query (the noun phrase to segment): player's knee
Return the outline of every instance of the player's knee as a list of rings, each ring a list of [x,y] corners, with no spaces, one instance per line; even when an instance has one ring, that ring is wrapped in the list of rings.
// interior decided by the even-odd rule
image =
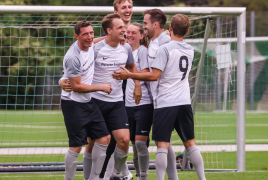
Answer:
[[[196,145],[195,142],[195,140],[193,139],[189,140],[188,140],[184,142],[184,145],[187,150],[189,148]]]
[[[142,141],[136,141],[136,145],[135,143],[138,152],[143,154],[147,152],[148,150],[147,149],[146,142]]]
[[[78,146],[80,147],[70,147],[69,149],[74,152],[79,153],[81,152],[82,148],[82,146]]]
[[[105,144],[109,144],[111,139],[111,137],[112,136],[108,135],[104,137],[103,136],[103,140]]]
[[[85,151],[89,153],[92,153],[92,151],[94,144],[93,145],[89,144],[88,143],[85,147]]]
[[[122,137],[119,141],[119,142],[116,143],[123,145],[121,146],[128,146],[129,144],[130,138],[126,136],[127,137]]]
[[[125,137],[123,138],[123,142],[125,145],[129,145],[130,139],[130,137]]]

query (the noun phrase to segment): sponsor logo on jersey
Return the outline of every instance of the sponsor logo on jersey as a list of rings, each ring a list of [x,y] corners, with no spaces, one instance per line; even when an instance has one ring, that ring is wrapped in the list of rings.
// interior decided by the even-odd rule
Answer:
[[[145,133],[149,131],[145,131],[141,130],[142,133]]]
[[[105,60],[109,57],[103,57],[103,60]]]
[[[154,59],[157,57],[153,57],[149,55],[148,56],[149,58]]]
[[[127,126],[130,125],[126,123],[125,125]]]

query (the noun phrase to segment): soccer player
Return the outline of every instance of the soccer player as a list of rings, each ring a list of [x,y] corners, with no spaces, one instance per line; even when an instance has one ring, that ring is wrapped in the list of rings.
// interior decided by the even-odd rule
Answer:
[[[188,152],[188,156],[195,169],[200,180],[205,180],[204,167],[202,156],[195,143],[194,136],[194,123],[191,105],[190,92],[188,78],[191,68],[194,55],[194,48],[183,41],[183,37],[189,32],[189,27],[191,23],[190,19],[186,15],[178,14],[172,17],[170,26],[171,38],[172,41],[164,45],[159,48],[155,59],[151,66],[153,71],[145,73],[129,73],[124,67],[120,67],[125,71],[117,71],[113,76],[117,79],[125,79],[129,78],[146,81],[157,81],[157,88],[153,97],[154,105],[153,134],[153,140],[157,141],[156,167],[157,177],[158,180],[164,180],[165,172],[167,165],[167,155],[170,144],[170,135],[174,128],[175,128],[183,143]]]
[[[133,160],[136,172],[137,180],[147,180],[148,176],[149,160],[149,154],[146,143],[148,139],[151,128],[153,115],[153,109],[152,98],[150,92],[148,88],[147,82],[141,81],[142,96],[140,102],[135,101],[133,97],[133,90],[135,86],[132,79],[128,79],[127,84],[125,96],[125,104],[128,116],[130,133],[130,139],[132,143],[133,149]],[[133,52],[134,60],[136,66],[139,72],[149,72],[148,57],[147,46],[148,48],[148,39],[145,35],[145,33],[142,25],[138,23],[131,23],[127,30],[127,34],[126,38],[131,47]]]
[[[62,90],[61,97],[61,105],[69,140],[69,149],[65,157],[65,180],[73,180],[74,178],[77,165],[77,159],[83,145],[87,144],[87,139],[95,139],[95,144],[92,151],[92,171],[96,171],[103,164],[106,154],[106,150],[110,140],[110,136],[104,120],[100,111],[96,104],[92,100],[90,92],[100,91],[106,94],[111,93],[112,87],[107,83],[106,83],[92,85],[94,66],[94,56],[93,43],[94,33],[92,25],[86,21],[80,21],[75,26],[75,32],[74,36],[77,40],[69,49],[66,54],[63,61],[63,77],[68,79],[72,87],[72,91],[68,92]],[[91,180],[97,180],[99,176],[92,172]]]
[[[159,47],[169,42],[170,42],[170,35],[167,34],[168,31],[164,30],[164,27],[167,20],[166,15],[159,9],[151,9],[143,12],[144,16],[144,23],[143,28],[145,29],[147,37],[151,38],[150,43],[148,49],[148,59],[150,71],[152,71],[151,65],[153,63],[157,56],[157,54]],[[170,144],[168,151],[168,161],[167,172],[169,179],[176,180],[178,180],[176,165],[176,161],[175,154],[173,150],[173,148]],[[150,82],[150,89],[153,96],[157,85],[157,82]]]
[[[94,75],[93,79],[92,84],[99,84],[100,82],[107,83],[111,84],[113,90],[110,94],[106,94],[100,91],[95,92],[91,94],[94,101],[98,106],[104,118],[109,131],[112,133],[117,143],[117,146],[115,150],[114,157],[115,164],[113,172],[111,179],[118,179],[123,166],[128,156],[129,136],[128,121],[126,111],[123,100],[122,85],[122,81],[114,80],[111,75],[116,71],[120,69],[120,65],[124,66],[127,64],[128,69],[133,72],[138,72],[134,63],[133,56],[131,48],[129,45],[130,44],[120,45],[119,42],[124,39],[125,29],[123,22],[118,14],[110,14],[105,17],[102,22],[103,29],[104,29],[106,34],[106,38],[95,45],[94,53],[95,57],[95,64]],[[139,82],[137,81],[134,83],[138,86],[140,86]],[[97,170],[100,172],[101,168]],[[92,142],[88,143],[92,145]]]
[[[120,15],[121,18],[125,25],[126,30],[130,24],[132,15],[133,13],[132,6],[133,8],[133,1],[131,0],[114,0],[113,4],[114,8],[114,13]],[[100,179],[108,180],[109,179],[113,169],[114,165],[114,159],[112,155],[113,154],[115,149],[116,143],[115,139],[111,135],[111,140],[109,145],[107,149],[106,155],[107,155],[101,172],[100,175]],[[127,164],[125,164],[122,171],[122,176],[124,180],[128,180],[133,179],[133,176],[128,169],[128,168]],[[124,80],[122,85],[123,93],[123,98],[125,101],[125,94],[126,84],[126,80]],[[141,94],[136,93],[137,99],[140,99],[141,95]],[[105,36],[105,33],[102,35]]]
[[[114,0],[113,4],[114,8],[114,13],[115,13],[119,14],[121,18],[125,25],[126,30],[127,29],[131,22],[131,18],[133,13],[132,6],[133,8],[133,1],[131,0]]]
[[[111,179],[118,179],[128,155],[129,137],[128,121],[126,111],[123,100],[122,81],[115,80],[112,78],[112,74],[121,68],[119,66],[126,66],[129,70],[133,72],[138,72],[135,65],[131,48],[129,44],[121,45],[120,41],[124,39],[124,35],[126,30],[123,22],[118,14],[108,14],[102,21],[102,26],[104,30],[106,35],[107,35],[105,39],[96,44],[95,49],[95,72],[93,80],[93,84],[98,84],[101,82],[105,82],[110,83],[113,89],[112,93],[108,95],[104,94],[101,92],[96,92],[92,93],[94,100],[99,107],[103,115],[110,133],[111,131],[117,143],[114,154],[114,159],[115,163],[113,173]],[[135,85],[140,89],[140,83],[136,80]],[[136,90],[136,86],[134,90]]]

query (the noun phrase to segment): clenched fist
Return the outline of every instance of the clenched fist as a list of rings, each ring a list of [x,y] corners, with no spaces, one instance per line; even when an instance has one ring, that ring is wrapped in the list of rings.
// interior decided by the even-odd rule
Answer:
[[[112,90],[112,88],[110,84],[102,84],[101,87],[102,91],[107,93],[110,94]]]

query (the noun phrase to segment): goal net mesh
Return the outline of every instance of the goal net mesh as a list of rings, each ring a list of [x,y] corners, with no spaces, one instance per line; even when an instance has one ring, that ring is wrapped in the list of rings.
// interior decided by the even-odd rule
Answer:
[[[61,91],[58,82],[62,75],[62,63],[65,54],[74,41],[74,26],[79,21],[88,19],[94,26],[95,37],[100,36],[103,32],[101,25],[102,15],[65,15],[55,15],[47,14],[39,15],[21,14],[19,15],[0,15],[0,136],[0,171],[23,168],[22,164],[26,163],[25,167],[41,170],[45,168],[53,168],[55,164],[64,162],[64,157],[68,147],[68,139],[61,110],[60,101]],[[236,169],[236,71],[237,57],[236,53],[237,45],[236,37],[237,27],[236,17],[210,17],[209,27],[210,31],[208,40],[204,39],[205,32],[208,17],[190,16],[192,22],[189,33],[184,40],[195,48],[195,55],[189,78],[191,90],[191,96],[196,98],[194,113],[196,142],[202,154],[206,169]],[[171,137],[171,143],[177,153],[185,151],[178,134],[174,131]],[[201,56],[205,41],[207,41],[207,47],[205,51],[204,62],[201,75],[197,75]],[[155,159],[155,143],[151,140],[149,148],[151,159]],[[143,16],[134,16],[131,20],[142,23]],[[195,92],[197,82],[200,83],[199,91]],[[168,15],[167,29],[172,16]],[[81,154],[78,161],[82,162]],[[42,163],[36,167],[35,163]]]

